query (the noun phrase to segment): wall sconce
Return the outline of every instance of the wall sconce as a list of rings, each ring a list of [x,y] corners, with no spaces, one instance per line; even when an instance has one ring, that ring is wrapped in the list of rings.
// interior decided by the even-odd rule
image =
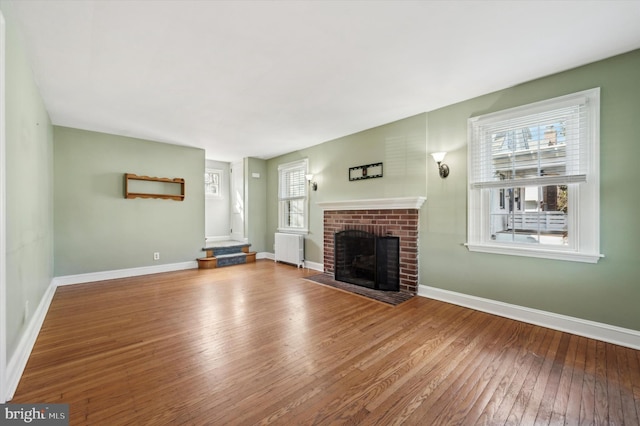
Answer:
[[[315,191],[317,191],[317,182],[312,182],[313,178],[313,174],[308,174],[307,173],[306,178],[311,188]]]
[[[433,158],[437,164],[439,169],[439,174],[441,178],[446,178],[449,174],[450,170],[448,165],[442,163],[447,152],[437,152],[431,154]]]

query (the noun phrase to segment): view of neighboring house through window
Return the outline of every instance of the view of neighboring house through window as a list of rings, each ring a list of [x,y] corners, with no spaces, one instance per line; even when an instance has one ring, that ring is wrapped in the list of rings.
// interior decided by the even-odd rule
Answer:
[[[568,188],[566,184],[553,184],[542,186],[523,186],[491,189],[491,238],[495,240],[540,244],[568,245],[567,201],[567,192]],[[556,177],[565,175],[567,164],[567,120],[564,118],[552,123],[538,123],[533,126],[520,128],[516,130],[501,131],[491,134],[493,165],[500,180],[513,182],[520,178],[548,176]]]
[[[279,231],[307,232],[307,183],[305,177],[307,173],[308,165],[307,159],[289,163],[278,166],[279,176]]]
[[[473,251],[481,251],[594,262],[599,258],[599,88],[504,111],[469,119],[469,226],[468,247]]]

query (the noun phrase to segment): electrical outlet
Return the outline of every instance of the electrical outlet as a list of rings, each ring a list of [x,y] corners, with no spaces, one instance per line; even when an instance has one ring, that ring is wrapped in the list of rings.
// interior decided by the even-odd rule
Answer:
[[[160,253],[158,252],[154,252],[153,257],[154,260],[159,260],[160,258]]]

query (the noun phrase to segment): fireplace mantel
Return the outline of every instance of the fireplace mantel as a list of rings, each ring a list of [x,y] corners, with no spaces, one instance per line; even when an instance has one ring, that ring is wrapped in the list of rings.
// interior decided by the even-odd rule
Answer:
[[[378,210],[401,209],[420,209],[422,205],[425,201],[427,197],[402,197],[398,198],[367,199],[359,200],[351,200],[339,201],[321,202],[315,203],[324,210],[334,211],[355,210]]]

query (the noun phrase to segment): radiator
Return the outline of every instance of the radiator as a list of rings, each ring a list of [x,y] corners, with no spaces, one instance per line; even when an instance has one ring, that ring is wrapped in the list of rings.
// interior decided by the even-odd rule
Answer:
[[[281,233],[275,233],[275,262],[280,261],[296,265],[298,267],[304,266],[304,238],[302,235]]]

